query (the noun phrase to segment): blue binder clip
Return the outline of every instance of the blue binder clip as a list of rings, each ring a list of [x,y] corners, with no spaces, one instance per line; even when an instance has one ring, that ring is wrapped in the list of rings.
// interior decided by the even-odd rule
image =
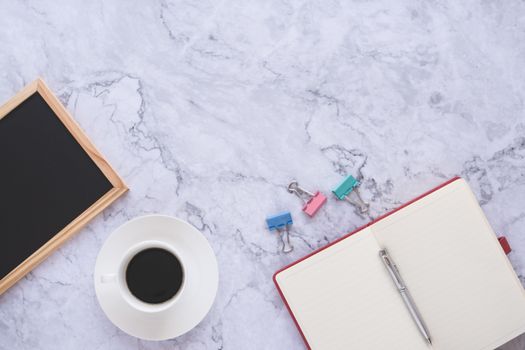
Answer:
[[[346,200],[353,205],[357,206],[362,214],[363,213],[367,212],[369,208],[369,204],[364,202],[361,197],[358,190],[359,181],[352,176],[353,175],[349,175],[331,192],[340,200]],[[351,198],[352,192],[355,198]]]
[[[276,231],[279,233],[282,244],[282,250],[284,253],[288,253],[292,251],[293,247],[290,243],[289,232],[289,228],[293,223],[292,217],[290,212],[286,211],[275,215],[267,217],[266,220],[267,226],[270,231]]]

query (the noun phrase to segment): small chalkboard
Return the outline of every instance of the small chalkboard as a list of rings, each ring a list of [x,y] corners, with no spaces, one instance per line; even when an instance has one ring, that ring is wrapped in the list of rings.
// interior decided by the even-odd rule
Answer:
[[[127,191],[125,184],[94,147],[60,102],[50,91],[42,80],[38,79],[26,87],[13,98],[0,108],[0,294],[30,271],[96,215]]]

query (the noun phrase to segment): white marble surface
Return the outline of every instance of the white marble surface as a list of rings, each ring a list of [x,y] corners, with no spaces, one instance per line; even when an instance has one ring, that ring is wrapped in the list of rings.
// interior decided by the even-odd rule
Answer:
[[[350,206],[330,200],[325,210],[312,221],[301,214],[299,202],[283,188],[294,176],[306,187],[327,192],[347,172],[364,177],[362,194],[371,204],[372,216],[378,216],[458,173],[470,182],[495,230],[507,235],[514,251],[509,259],[525,283],[525,1],[302,1],[286,0],[256,1],[1,1],[0,100],[5,101],[38,75],[43,77],[132,190],[0,298],[0,349],[300,349],[304,346],[273,286],[271,276],[276,269],[370,220],[356,215]],[[157,343],[138,340],[121,332],[106,319],[95,299],[92,277],[97,252],[111,231],[128,219],[146,213],[165,213],[186,219],[206,235],[217,254],[221,276],[218,296],[210,314],[195,330],[177,339]],[[295,251],[287,257],[278,253],[276,237],[265,230],[264,216],[285,209],[293,210]],[[501,348],[507,350],[525,349],[525,336]]]

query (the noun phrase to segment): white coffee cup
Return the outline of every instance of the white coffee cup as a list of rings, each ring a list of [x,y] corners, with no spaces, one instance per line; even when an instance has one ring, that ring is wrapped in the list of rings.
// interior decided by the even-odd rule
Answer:
[[[178,300],[184,289],[186,280],[186,272],[183,259],[181,257],[172,246],[162,241],[149,240],[147,241],[143,241],[133,246],[127,250],[119,260],[121,261],[115,266],[115,272],[111,273],[107,273],[100,276],[100,282],[103,284],[112,283],[116,284],[121,295],[126,302],[133,308],[139,311],[150,313],[155,313],[163,311],[170,307]],[[129,289],[126,280],[126,272],[128,265],[132,258],[140,252],[152,248],[159,248],[167,251],[174,255],[180,262],[182,269],[182,283],[175,295],[168,300],[161,303],[148,303],[141,300],[134,296]]]

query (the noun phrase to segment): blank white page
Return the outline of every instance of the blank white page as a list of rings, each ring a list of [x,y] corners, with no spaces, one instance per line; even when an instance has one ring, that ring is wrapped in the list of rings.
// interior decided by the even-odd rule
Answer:
[[[387,248],[398,267],[429,329],[433,342],[433,348],[439,350],[469,350],[494,349],[525,331],[525,294],[517,277],[469,187],[464,180],[458,180],[369,227],[381,246]]]
[[[392,282],[378,255],[379,245],[368,228],[359,232],[291,267],[277,274],[276,280],[302,330],[312,349],[332,350],[365,349],[393,349],[406,350],[429,349],[412,323],[397,291],[391,288]]]

